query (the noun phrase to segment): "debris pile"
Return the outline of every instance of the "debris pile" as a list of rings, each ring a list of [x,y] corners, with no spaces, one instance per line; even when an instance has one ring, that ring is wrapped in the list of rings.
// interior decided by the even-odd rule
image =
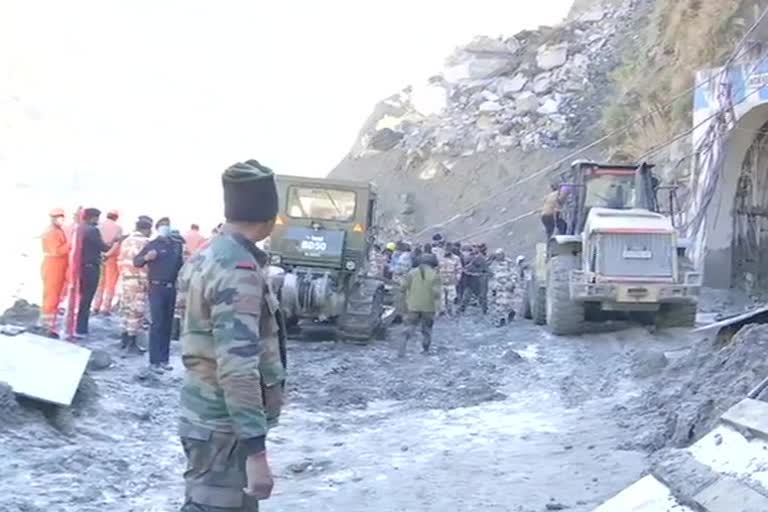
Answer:
[[[721,346],[715,341],[705,339],[688,354],[670,363],[665,373],[639,400],[637,428],[643,432],[633,447],[653,450],[665,447],[684,447],[694,442],[711,430],[725,411],[741,400],[768,375],[768,325],[751,324],[741,329],[727,345]]]
[[[444,107],[439,113],[421,114],[416,92],[410,87],[383,102],[377,110],[382,114],[370,120],[353,155],[358,156],[400,147],[423,158],[429,155],[465,156],[489,150],[503,152],[516,148],[526,151],[534,149],[572,146],[597,125],[600,114],[599,108],[610,88],[608,74],[619,64],[618,37],[629,23],[636,0],[629,0],[619,7],[592,7],[560,26],[527,30],[507,38],[478,37],[465,46],[458,48],[447,60],[443,72],[430,78],[428,88],[444,98]]]

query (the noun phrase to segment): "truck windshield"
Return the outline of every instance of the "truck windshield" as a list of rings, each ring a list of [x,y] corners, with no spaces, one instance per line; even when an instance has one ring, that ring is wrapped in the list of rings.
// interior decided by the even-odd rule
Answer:
[[[298,187],[289,187],[286,209],[289,216],[296,218],[303,218],[336,221],[350,221],[354,217],[356,205],[356,194],[352,191],[324,188]]]

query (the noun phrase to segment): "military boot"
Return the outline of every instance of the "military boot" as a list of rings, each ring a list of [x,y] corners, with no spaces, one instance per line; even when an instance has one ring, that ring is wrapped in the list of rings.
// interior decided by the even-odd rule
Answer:
[[[128,348],[129,344],[129,336],[127,332],[123,332],[121,335],[121,344],[120,349],[124,351]]]
[[[180,340],[180,332],[181,326],[180,319],[178,318],[174,318],[173,321],[171,335],[171,340],[176,341]]]

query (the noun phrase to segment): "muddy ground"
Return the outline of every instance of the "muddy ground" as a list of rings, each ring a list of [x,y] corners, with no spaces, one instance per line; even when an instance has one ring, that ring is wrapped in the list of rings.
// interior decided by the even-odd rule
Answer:
[[[696,401],[702,398],[658,394],[659,386],[683,385],[697,369],[681,370],[707,340],[680,329],[650,333],[642,327],[615,326],[617,330],[573,338],[556,338],[525,320],[499,330],[474,313],[460,319],[441,320],[435,328],[435,355],[421,356],[415,343],[406,361],[395,358],[400,328],[393,328],[388,340],[367,347],[335,342],[291,341],[289,402],[279,427],[270,434],[269,449],[277,481],[275,494],[263,510],[322,511],[441,511],[458,508],[475,511],[588,511],[645,473],[651,451],[677,441],[660,420],[659,403],[648,397]],[[113,366],[102,370],[91,370],[70,414],[43,409],[27,401],[0,400],[0,511],[142,511],[177,511],[182,499],[183,456],[175,432],[178,395],[182,374],[175,345],[173,373],[146,381],[137,378],[146,363],[140,358],[120,359],[113,321],[98,319],[86,346],[112,354]]]

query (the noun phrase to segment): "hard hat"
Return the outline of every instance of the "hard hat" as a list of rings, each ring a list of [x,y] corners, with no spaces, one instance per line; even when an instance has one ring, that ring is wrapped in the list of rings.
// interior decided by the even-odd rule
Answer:
[[[519,264],[523,261],[525,260],[525,256],[521,255],[518,255],[516,259],[516,263]]]
[[[437,242],[439,242],[443,240],[443,236],[439,233],[437,233],[432,236],[432,241]]]
[[[63,209],[59,208],[54,208],[49,211],[49,216],[52,217],[58,217],[65,216],[65,213]]]
[[[385,247],[387,250],[394,251],[396,250],[397,246],[395,242],[388,242]]]
[[[502,248],[498,248],[493,252],[497,255],[502,255],[504,254],[504,250]]]

